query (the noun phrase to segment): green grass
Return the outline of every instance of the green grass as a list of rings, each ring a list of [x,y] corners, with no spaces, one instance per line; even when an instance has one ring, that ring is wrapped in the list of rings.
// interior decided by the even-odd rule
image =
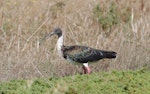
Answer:
[[[44,78],[28,80],[13,80],[6,82],[1,82],[0,85],[0,94],[150,94],[150,72],[149,70],[141,69],[142,70],[134,71],[115,71],[102,73],[94,73],[90,75],[76,75],[67,77],[57,78],[50,78],[44,79]]]

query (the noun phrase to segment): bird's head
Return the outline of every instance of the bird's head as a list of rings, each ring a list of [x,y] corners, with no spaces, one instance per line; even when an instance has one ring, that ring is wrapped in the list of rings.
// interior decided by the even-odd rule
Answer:
[[[41,43],[45,40],[54,35],[57,35],[58,37],[58,38],[62,36],[62,30],[59,28],[55,28],[53,31],[45,35],[43,39],[42,38]]]
[[[58,37],[62,36],[62,30],[60,28],[56,28],[48,35],[50,36],[57,35]]]
[[[53,31],[45,35],[44,39],[46,39],[54,35],[57,35],[59,39],[60,36],[62,36],[62,30],[59,28],[55,28]]]

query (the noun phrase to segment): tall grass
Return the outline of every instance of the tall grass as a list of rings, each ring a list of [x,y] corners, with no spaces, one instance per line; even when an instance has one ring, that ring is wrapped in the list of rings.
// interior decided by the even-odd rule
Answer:
[[[117,52],[117,58],[114,60],[102,60],[97,63],[90,65],[93,72],[100,71],[122,70],[126,70],[130,69],[134,70],[140,68],[144,66],[149,66],[150,60],[150,34],[149,30],[150,24],[150,19],[149,15],[150,13],[149,0],[137,0],[139,1],[133,0],[134,1],[126,0],[127,1],[121,0],[113,0],[117,8],[119,8],[118,13],[122,14],[121,13],[125,8],[129,8],[131,12],[130,19],[130,23],[120,22],[112,28],[104,30],[98,20],[93,13],[93,9],[99,4],[104,14],[108,12],[113,1],[93,0],[95,1],[88,0],[84,1],[80,0],[73,1],[69,0],[63,0],[59,1],[51,0],[52,1],[46,0],[43,1],[39,0],[2,0],[0,3],[0,76],[0,80],[19,79],[28,79],[36,77],[47,77],[73,75],[78,73],[82,73],[81,67],[72,65],[63,59],[58,57],[55,47],[55,44],[57,40],[55,37],[51,38],[46,41],[41,45],[39,45],[40,40],[44,35],[52,30],[56,27],[61,27],[65,34],[65,45],[70,45],[74,44],[90,46],[91,47],[106,50],[113,50]],[[109,35],[105,34],[109,31]],[[123,15],[128,15],[127,13]]]

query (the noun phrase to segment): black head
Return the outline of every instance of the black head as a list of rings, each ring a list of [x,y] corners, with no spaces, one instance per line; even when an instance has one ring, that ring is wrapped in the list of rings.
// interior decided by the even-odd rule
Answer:
[[[59,28],[55,28],[50,34],[50,36],[55,35],[59,36],[58,37],[62,36],[62,30]]]
[[[43,41],[44,41],[50,37],[54,35],[57,35],[58,37],[58,38],[62,36],[62,30],[59,28],[55,28],[53,31],[47,34],[41,39],[40,44],[41,45]]]

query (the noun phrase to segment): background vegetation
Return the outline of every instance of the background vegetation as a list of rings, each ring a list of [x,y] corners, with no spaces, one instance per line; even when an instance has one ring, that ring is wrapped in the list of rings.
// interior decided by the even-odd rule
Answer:
[[[40,41],[46,33],[51,32],[55,27],[59,27],[63,30],[65,38],[65,44],[68,45],[76,44],[89,46],[94,48],[106,50],[112,50],[118,52],[116,60],[102,60],[97,63],[90,65],[93,72],[101,71],[124,70],[132,70],[139,69],[143,67],[149,67],[150,61],[150,8],[150,0],[85,0],[87,1],[79,0],[39,0],[1,0],[0,3],[0,80],[6,81],[12,79],[25,79],[42,78],[63,76],[79,74],[83,72],[80,66],[75,66],[62,59],[58,57],[55,47],[55,45],[57,38],[55,37],[49,39],[43,43],[39,46]],[[27,84],[22,80],[20,84]]]

